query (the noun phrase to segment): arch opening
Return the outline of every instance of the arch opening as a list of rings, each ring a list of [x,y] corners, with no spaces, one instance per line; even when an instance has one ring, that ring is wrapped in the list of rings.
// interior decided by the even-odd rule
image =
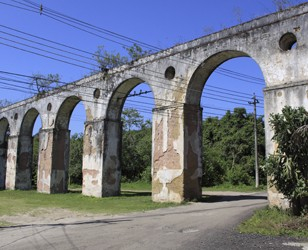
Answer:
[[[68,179],[68,187],[73,190],[82,186],[83,180],[83,173],[82,169],[83,163],[83,159],[84,137],[84,125],[86,121],[86,117],[85,106],[81,100],[74,108],[70,118],[69,127],[70,132],[69,155]]]
[[[38,131],[41,126],[41,121],[39,113],[36,109],[32,108],[24,115],[21,125],[18,143],[17,155],[16,178],[15,188],[23,190],[29,190],[36,187],[37,181],[37,175],[39,144],[39,136]]]
[[[131,79],[122,83],[116,91],[111,99],[108,112],[108,117],[118,121],[121,123],[120,129],[115,136],[119,138],[119,146],[120,150],[119,154],[121,158],[119,165],[119,175],[120,175],[122,191],[128,190],[133,183],[137,182],[148,190],[151,190],[151,173],[152,151],[152,111],[155,104],[154,97],[150,85],[140,79]]]
[[[81,185],[82,179],[83,133],[83,122],[85,122],[85,110],[80,98],[75,96],[69,97],[63,102],[58,111],[55,123],[55,128],[53,138],[53,143],[55,146],[53,149],[53,156],[51,174],[50,193],[63,193],[67,192],[70,184]],[[71,136],[71,131],[73,132]]]
[[[8,140],[9,132],[10,130],[8,121],[6,118],[2,118],[0,121],[0,190],[1,190],[5,189],[6,173],[7,151],[8,147]]]
[[[202,177],[202,186],[204,187],[228,184],[235,185],[245,185],[254,186],[266,184],[265,174],[260,169],[256,169],[255,157],[254,108],[254,102],[256,102],[257,118],[256,116],[257,132],[258,166],[262,165],[265,157],[265,140],[263,115],[264,111],[263,106],[263,89],[265,85],[262,72],[254,60],[245,53],[236,51],[224,51],[213,56],[200,65],[192,77],[186,99],[189,104],[200,105],[202,112],[201,125],[202,123],[202,140],[199,144],[203,146],[201,152],[203,174]]]

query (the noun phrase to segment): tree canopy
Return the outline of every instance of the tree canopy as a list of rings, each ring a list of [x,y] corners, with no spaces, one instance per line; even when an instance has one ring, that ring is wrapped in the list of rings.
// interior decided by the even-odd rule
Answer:
[[[59,74],[49,74],[45,75],[41,74],[37,73],[39,74],[33,74],[32,76],[32,80],[30,83],[30,88],[34,89],[40,94],[44,93],[54,88],[59,86],[60,78]]]
[[[274,132],[273,141],[276,142],[277,148],[276,152],[268,158],[267,163],[265,168],[271,177],[270,181],[271,185],[275,186],[279,192],[283,193],[290,201],[293,213],[297,215],[308,212],[308,112],[303,107],[293,108],[287,106],[282,109],[282,114],[271,114],[269,123]]]
[[[141,49],[143,48],[136,44],[134,44],[130,47],[125,47],[126,53],[127,51],[127,56],[123,56],[118,52],[110,52],[105,49],[103,45],[99,46],[97,50],[94,54],[94,58],[98,64],[101,71],[105,72],[106,70],[126,64],[131,61],[137,60],[140,58],[150,54],[152,52]]]

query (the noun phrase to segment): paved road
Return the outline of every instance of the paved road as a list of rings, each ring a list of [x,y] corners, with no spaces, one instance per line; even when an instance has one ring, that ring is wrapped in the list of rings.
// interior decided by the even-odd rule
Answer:
[[[154,211],[117,216],[105,216],[92,220],[85,220],[52,224],[25,225],[0,229],[0,249],[42,249],[46,250],[53,249],[137,249],[258,249],[304,249],[301,247],[286,244],[294,243],[295,239],[264,237],[253,235],[243,235],[236,232],[234,228],[239,222],[251,214],[254,210],[267,204],[265,193],[243,194],[233,193],[215,194],[211,193],[211,202],[197,203],[174,208],[160,209]]]

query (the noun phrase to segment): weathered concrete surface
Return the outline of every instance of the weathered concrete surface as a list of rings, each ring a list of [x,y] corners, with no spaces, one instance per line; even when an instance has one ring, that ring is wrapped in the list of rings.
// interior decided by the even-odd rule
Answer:
[[[203,88],[212,72],[223,62],[236,57],[251,57],[259,66],[265,80],[265,106],[266,146],[268,154],[273,152],[274,147],[271,137],[272,133],[268,125],[269,114],[280,112],[284,105],[308,107],[307,103],[308,69],[308,25],[308,3],[283,11],[276,13],[190,41],[111,70],[91,76],[47,93],[20,102],[0,110],[0,121],[6,120],[10,130],[10,138],[8,143],[6,164],[2,165],[2,173],[6,165],[6,189],[15,189],[20,158],[25,156],[18,154],[18,148],[27,149],[25,145],[18,146],[19,135],[29,135],[36,116],[40,117],[42,122],[39,163],[38,191],[43,192],[65,192],[67,188],[67,160],[69,149],[68,127],[71,114],[78,102],[82,102],[86,112],[85,134],[83,164],[83,194],[101,197],[119,194],[121,170],[121,140],[120,117],[125,98],[134,87],[143,82],[148,83],[154,95],[155,105],[153,116],[153,144],[152,148],[153,200],[161,202],[168,201],[179,202],[185,199],[198,199],[201,194],[200,180],[201,174],[201,112],[199,108]],[[269,189],[269,201],[274,204],[284,203],[275,190]],[[25,150],[27,162],[31,162],[30,151]],[[0,126],[0,135],[4,133],[5,126]],[[17,184],[26,188],[28,184]],[[24,177],[22,182],[27,182]],[[23,129],[27,132],[22,134]]]
[[[39,150],[38,171],[38,175],[37,188],[38,192],[49,193],[63,193],[67,192],[68,188],[68,175],[69,153],[69,146],[70,130],[57,130],[59,129],[44,130],[40,129]]]
[[[84,195],[100,197],[103,196],[114,196],[120,194],[120,182],[121,178],[120,163],[120,159],[121,129],[122,125],[120,121],[114,121],[106,119],[102,121],[87,122],[85,127],[84,140],[83,170],[83,183],[82,192]],[[106,166],[102,170],[102,165]]]
[[[17,159],[18,140],[18,136],[16,136],[10,135],[8,139],[7,159],[6,168],[5,188],[9,190],[15,190],[16,188],[16,179]]]
[[[7,140],[8,134],[7,136],[8,128],[8,123],[7,119],[1,119],[0,122],[0,190],[5,189],[6,170],[7,156]]]
[[[18,152],[16,170],[16,181],[15,188],[18,189],[25,190],[29,190],[33,187],[31,187],[32,173],[32,166],[33,144],[33,140],[32,135],[20,135],[18,139]]]

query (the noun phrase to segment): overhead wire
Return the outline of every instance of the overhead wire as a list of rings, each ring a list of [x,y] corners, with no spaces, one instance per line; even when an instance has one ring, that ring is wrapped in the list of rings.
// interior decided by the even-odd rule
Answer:
[[[131,38],[112,31],[96,26],[86,22],[69,16],[44,6],[44,10],[46,10],[51,13],[56,14],[59,16],[62,16],[68,19],[70,19],[76,22],[81,24],[85,27],[91,28],[95,30],[122,40],[127,41],[131,43],[135,43],[141,46],[141,47],[145,47],[145,48],[154,50],[159,51],[161,50],[161,48],[154,46],[136,39]],[[36,8],[40,7],[40,5],[32,1],[28,1],[24,0],[24,2],[27,2],[35,6]]]
[[[242,100],[243,102],[243,103],[231,101],[226,99],[214,98],[216,100],[222,101],[225,102],[237,104],[242,105],[246,105],[244,106],[250,107],[250,105],[247,105],[247,104],[246,100]],[[28,85],[31,84],[26,81],[22,81],[9,78],[5,78],[10,81],[26,84]],[[28,78],[29,79],[34,79],[36,78],[32,76],[28,76],[20,74],[15,74],[18,76],[23,76]],[[154,97],[152,97],[142,96],[142,98],[148,99],[152,99],[153,101]],[[156,98],[154,99],[158,100],[166,101],[166,100],[158,98]],[[174,103],[178,103],[180,102],[170,101],[169,102]],[[92,95],[88,94],[88,97],[92,97]],[[12,74],[14,73],[8,72],[4,72],[7,73]],[[119,93],[125,95],[128,93]],[[211,99],[214,99],[211,97],[208,97],[207,98]],[[0,73],[3,73],[3,71],[0,71]],[[185,103],[179,103],[182,105]],[[72,92],[75,92],[71,90],[69,90]],[[224,98],[227,98],[223,96],[221,96]],[[95,89],[94,86],[93,89]],[[77,91],[76,93],[78,93]],[[125,98],[127,98],[126,96]]]
[[[235,72],[235,75],[239,76],[243,78],[244,77],[248,77],[250,79],[259,79],[260,81],[260,78],[253,77],[242,74]],[[223,70],[227,72],[227,75],[225,74],[226,73],[222,74],[228,76],[228,77],[232,77],[236,79],[239,79],[238,77],[234,77],[231,75],[228,74],[232,74],[233,71],[227,70],[221,69]],[[216,68],[218,69],[213,72],[218,73],[219,73],[220,69],[221,70],[220,66],[219,68]],[[95,60],[92,58],[88,58],[88,59],[92,60],[90,59]],[[65,46],[68,47],[72,48],[71,46]],[[30,53],[32,52],[30,51],[26,51]],[[244,80],[246,83],[247,81],[248,80]],[[5,26],[3,26],[6,28],[9,28]],[[18,32],[21,32],[17,30],[15,30]],[[47,45],[43,44],[45,45],[43,46],[49,46]],[[79,50],[75,48],[74,48],[75,50]],[[244,81],[242,80],[244,79],[240,79],[240,80]],[[76,64],[73,65],[77,66]],[[87,53],[91,54],[88,52],[87,52]],[[93,63],[92,66],[94,66]],[[66,52],[69,53],[71,52]],[[43,56],[45,55],[40,55]],[[154,72],[157,73],[159,72]],[[51,42],[53,42],[52,40]],[[61,45],[63,45],[62,43]],[[54,57],[53,59],[55,59]],[[66,63],[68,63],[67,61]],[[162,74],[161,72],[160,74]],[[61,49],[60,50],[61,52]],[[93,57],[93,54],[92,55]]]
[[[156,71],[155,73],[157,73]]]
[[[91,63],[70,57],[50,51],[40,48],[16,41],[12,40],[13,39],[8,39],[0,36],[0,39],[7,41],[12,42],[16,44],[24,46],[32,49],[39,50],[41,52],[45,52],[49,54],[50,54],[67,59],[83,63],[89,65],[94,66],[92,67],[97,67],[97,64]]]
[[[129,41],[134,42],[141,46],[146,45],[156,49],[157,51],[161,51],[163,49],[142,42],[138,40],[129,38],[129,37],[121,35],[115,32],[109,31],[96,26],[77,19],[53,10],[49,8],[44,7],[44,9],[50,10],[48,11],[51,13],[59,15],[57,16],[65,17],[66,19],[74,21],[75,23],[79,23],[85,25],[87,26],[85,27],[91,28],[97,31],[106,32],[106,34],[111,34],[115,35],[120,39],[124,39]],[[220,67],[217,71],[222,74],[227,74],[233,72],[239,77],[246,77],[250,78],[251,83],[259,84],[263,84],[264,86],[264,79],[256,77],[250,76],[240,73],[236,72],[226,69]],[[28,0],[22,0],[25,2],[29,3],[39,9],[40,5]],[[26,6],[30,7],[32,6],[19,2],[21,1],[11,0],[13,1]],[[200,64],[200,62],[194,60],[194,63]],[[254,81],[259,81],[259,83],[258,83]]]

